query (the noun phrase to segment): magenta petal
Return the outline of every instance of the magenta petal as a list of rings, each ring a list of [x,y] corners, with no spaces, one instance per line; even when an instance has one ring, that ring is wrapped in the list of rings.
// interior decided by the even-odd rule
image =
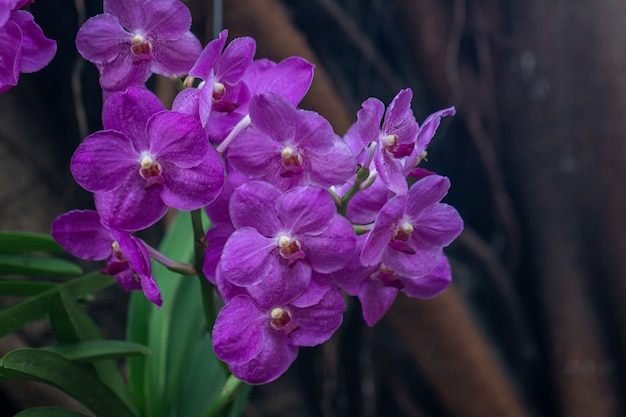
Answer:
[[[322,188],[310,186],[308,187],[300,187],[294,188],[284,193],[276,202],[276,212],[284,225],[284,230],[296,234],[319,234],[328,228],[330,221],[336,213],[336,207],[333,200],[328,191]]]
[[[335,142],[324,152],[314,153],[307,153],[305,158],[310,167],[309,172],[309,176],[311,183],[319,186],[326,187],[342,185],[352,177],[356,171],[356,160],[350,148],[337,136]]]
[[[445,254],[442,253],[435,269],[425,276],[417,278],[411,278],[401,277],[401,280],[404,285],[403,291],[408,295],[412,297],[424,299],[431,298],[438,295],[447,289],[451,281],[451,270],[449,262]]]
[[[126,48],[130,51],[130,46],[131,34],[123,29],[118,20],[115,16],[108,14],[101,14],[90,18],[81,26],[77,34],[76,41],[76,47],[81,56],[87,60],[96,64],[104,64],[112,62],[122,50]]]
[[[215,322],[212,333],[212,340],[217,358],[230,364],[239,364],[247,362],[256,357],[263,347],[266,336],[263,327],[268,325],[268,316],[258,308],[249,296],[240,295],[231,299],[220,311]]]
[[[216,223],[206,233],[206,238],[209,246],[205,249],[203,265],[203,273],[210,282],[215,285],[217,281],[216,276],[216,268],[222,254],[223,249],[226,242],[230,236],[234,231],[232,225],[225,223]]]
[[[419,215],[421,211],[428,207],[437,203],[446,195],[450,186],[450,182],[448,178],[437,175],[429,175],[412,185],[411,189],[409,191],[406,205],[405,212],[409,217],[414,217]]]
[[[198,112],[198,95],[200,90],[196,88],[186,88],[178,93],[173,102],[172,107],[172,111],[180,112],[197,118]]]
[[[131,139],[138,151],[149,150],[149,143],[146,128],[149,119],[156,113],[166,110],[164,106],[155,94],[144,87],[132,87],[123,92],[113,93],[104,103],[102,116],[105,129],[109,129],[116,130],[125,134]]]
[[[120,50],[118,55],[109,63],[97,65],[101,73],[100,84],[103,89],[107,91],[123,91],[130,87],[141,87],[148,79],[152,73],[149,61],[145,61],[135,62],[135,58],[129,48],[124,47]]]
[[[229,364],[229,368],[234,375],[240,379],[250,384],[263,384],[271,382],[275,380],[285,372],[293,362],[297,356],[298,348],[285,342],[284,338],[268,326],[264,330],[266,334],[262,348],[258,355],[253,359],[247,362],[240,364]]]
[[[301,242],[303,251],[305,252],[307,260],[315,271],[322,273],[331,273],[336,271],[345,266],[351,258],[355,250],[356,236],[351,224],[348,220],[341,216],[335,215],[332,220],[328,229],[319,235],[315,236],[298,236]]]
[[[252,63],[256,48],[255,40],[249,37],[241,37],[233,40],[226,48],[217,65],[216,71],[216,75],[220,82],[232,85],[239,82],[250,64]]]
[[[186,32],[181,37],[174,40],[159,40],[153,51],[154,58],[151,62],[151,70],[155,73],[165,76],[179,76],[188,73],[194,64],[202,49],[201,42],[190,32]]]
[[[388,201],[377,216],[374,226],[368,235],[364,244],[360,259],[363,264],[367,266],[374,266],[380,263],[383,253],[393,236],[396,222],[402,217],[406,200],[406,196],[396,196]]]
[[[82,142],[73,154],[70,167],[76,182],[89,191],[94,192],[115,190],[123,181],[127,181],[129,177],[139,177],[139,156],[134,149],[128,137],[119,132],[111,130],[94,132]]]
[[[103,0],[103,10],[105,14],[109,14],[115,16],[119,21],[121,25],[131,31],[139,28],[143,23],[143,6],[146,2],[146,0],[138,0],[134,1],[122,0]]]
[[[152,225],[162,218],[167,210],[167,206],[162,201],[160,196],[161,190],[161,186],[155,185],[145,190],[142,178],[138,175],[127,178],[117,189],[111,191],[94,193],[94,199],[97,211],[99,212],[103,220],[111,226],[118,229],[128,231],[135,231],[144,229]]]
[[[387,268],[398,273],[399,275],[411,277],[423,276],[430,273],[436,267],[440,257],[441,248],[427,245],[420,242],[420,245],[411,245],[416,253],[410,254],[390,248],[383,253],[382,261]]]
[[[67,251],[78,258],[92,260],[101,260],[106,258],[111,254],[113,238],[110,233],[100,222],[100,217],[96,211],[90,210],[74,210],[57,217],[52,223],[51,232],[52,237]]]
[[[257,284],[265,279],[271,271],[276,268],[274,264],[278,262],[278,258],[277,247],[275,239],[262,236],[254,229],[250,227],[245,227],[235,231],[226,242],[222,255],[221,262],[222,274],[224,278],[238,286],[246,287]]]
[[[350,200],[347,211],[347,217],[352,223],[365,225],[374,222],[379,212],[390,197],[391,192],[386,187],[383,182],[379,180],[375,180],[373,184],[366,189],[359,192]]]
[[[284,143],[290,141],[294,138],[296,132],[297,116],[297,110],[285,99],[273,93],[265,93],[254,96],[251,100],[249,106],[250,117],[253,125],[277,141]]]
[[[310,283],[311,275],[311,267],[307,264],[303,262],[298,262],[290,266],[284,259],[278,259],[277,253],[271,265],[272,268],[261,282],[247,288],[250,295],[257,303],[260,307],[270,309],[275,306],[287,303],[304,293]]]
[[[32,14],[22,10],[16,10],[11,18],[20,26],[23,36],[22,47],[21,72],[28,73],[38,71],[50,63],[56,52],[56,42],[45,37],[40,27],[35,23]]]
[[[365,323],[370,327],[377,323],[389,309],[396,297],[398,290],[397,288],[383,285],[380,281],[372,280],[369,276],[363,283],[358,294],[358,297],[362,307],[362,313]]]
[[[293,309],[293,320],[301,327],[289,335],[289,343],[296,346],[315,346],[328,340],[334,332],[342,323],[344,306],[344,301],[339,289],[333,286],[329,286],[327,292],[318,304],[309,307],[298,309]]]
[[[253,227],[262,235],[268,237],[274,237],[284,227],[276,216],[274,207],[277,200],[281,194],[279,190],[270,184],[262,181],[251,181],[240,186],[234,191],[230,201],[229,209],[233,225],[237,228],[246,227]]]
[[[0,27],[0,93],[9,89],[17,84],[19,77],[21,57],[22,32],[18,25],[10,20],[2,27]]]
[[[207,158],[210,146],[204,130],[196,119],[183,113],[168,111],[164,111],[153,115],[148,121],[146,128],[150,144],[150,152],[161,162],[175,165],[181,168],[189,168],[197,165]],[[216,153],[211,155],[219,158]]]
[[[166,205],[181,210],[194,210],[205,206],[211,202],[218,196],[224,181],[224,171],[222,162],[217,153],[213,148],[209,148],[204,160],[199,165],[189,168],[180,168],[175,165],[163,163],[163,176],[165,180],[161,194],[161,198]]]
[[[253,93],[273,92],[283,97],[290,103],[295,106],[300,102],[308,90],[313,78],[314,65],[300,57],[289,57],[278,63],[277,64],[268,60],[264,59],[257,60],[252,63],[248,71],[243,78],[250,88]]]
[[[463,222],[457,211],[451,206],[439,203],[426,209],[417,217],[410,222],[415,229],[409,242],[413,242],[413,238],[423,241],[430,245],[444,247],[450,244],[461,232],[463,228]]]
[[[387,187],[390,190],[397,194],[405,194],[408,190],[408,186],[404,172],[404,167],[402,161],[392,156],[386,151],[381,150],[375,154],[374,161],[380,179]]]
[[[310,307],[319,304],[331,287],[335,287],[330,279],[330,275],[319,273],[312,271],[309,285],[305,292],[303,293],[294,300],[290,302],[290,305],[300,308]]]
[[[409,88],[400,91],[392,101],[389,106],[386,112],[382,128],[383,134],[394,134],[398,136],[402,143],[415,143],[418,127],[410,107],[411,106],[412,92]]]
[[[212,77],[210,77],[210,73],[214,70],[217,65],[218,60],[224,47],[229,32],[225,29],[220,32],[220,33],[217,39],[215,39],[208,43],[199,56],[195,64],[189,72],[190,76],[201,78],[206,81],[209,82]]]
[[[455,115],[456,111],[454,107],[450,107],[434,113],[427,117],[427,118],[419,129],[415,151],[416,155],[420,154],[427,148],[436,132],[440,124],[442,117]]]
[[[235,139],[229,148],[226,155],[228,160],[237,171],[244,175],[255,178],[262,177],[271,172],[277,172],[281,169],[280,156],[283,146],[273,138],[267,135],[253,126],[251,126],[242,131]]]
[[[191,27],[192,21],[191,14],[188,8],[180,1],[166,0],[150,0],[145,2],[143,7],[144,17],[144,24],[143,30],[147,33],[158,33],[158,40],[164,39],[173,40],[177,39]]]
[[[370,98],[362,103],[362,109],[357,114],[358,119],[357,124],[361,142],[364,146],[368,146],[372,142],[378,142],[380,135],[380,124],[383,116],[384,108],[384,104],[379,100],[375,98]]]

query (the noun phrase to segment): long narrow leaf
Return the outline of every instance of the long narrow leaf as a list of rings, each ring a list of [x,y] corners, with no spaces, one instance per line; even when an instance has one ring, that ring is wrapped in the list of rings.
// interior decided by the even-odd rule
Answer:
[[[38,407],[36,408],[31,408],[18,413],[13,417],[88,417],[86,415],[73,410],[66,409],[57,407]]]
[[[57,286],[20,303],[6,308],[0,311],[0,338],[19,329],[28,324],[44,317],[48,312],[48,307],[50,299],[57,291]],[[96,291],[116,283],[113,277],[94,272],[75,279],[64,284],[59,284],[75,297],[82,296]]]
[[[133,356],[146,356],[150,354],[150,349],[145,346],[136,343],[118,340],[92,340],[68,344],[49,346],[44,349],[60,354],[68,359],[80,362],[92,362],[107,359],[114,359]]]
[[[26,297],[38,295],[57,286],[59,284],[52,282],[30,281],[6,279],[0,279],[0,296]]]
[[[71,361],[58,354],[41,349],[29,349],[17,349],[4,356],[0,362],[0,378],[7,380],[11,379],[34,380],[46,383],[62,390],[80,402],[92,411],[98,417],[138,417],[113,391],[100,380],[95,372],[84,366]]]
[[[101,331],[98,326],[76,302],[74,298],[65,288],[61,287],[57,294],[53,295],[50,301],[50,321],[56,336],[60,343],[69,343],[74,345],[79,342],[92,341],[104,343]],[[101,380],[109,387],[127,404],[129,408],[134,409],[134,401],[122,379],[117,362],[113,359],[96,362],[91,365]]]
[[[0,231],[0,253],[6,254],[13,253],[37,252],[56,253],[65,253],[64,249],[49,235],[29,232],[4,231]]]
[[[79,266],[71,262],[62,259],[44,256],[17,254],[0,254],[0,275],[21,275],[56,276],[69,276],[78,275],[83,272]]]

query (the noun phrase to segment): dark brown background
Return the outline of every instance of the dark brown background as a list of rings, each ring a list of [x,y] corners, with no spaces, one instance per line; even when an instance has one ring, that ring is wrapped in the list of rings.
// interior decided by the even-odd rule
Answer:
[[[626,4],[623,0],[392,0],[267,0],[259,1],[227,0],[223,22],[233,36],[251,35],[257,39],[257,56],[279,60],[290,55],[301,55],[317,64],[314,86],[301,106],[325,114],[341,135],[353,121],[362,101],[373,95],[388,103],[400,88],[412,87],[417,121],[443,106],[456,105],[459,114],[445,122],[429,150],[427,167],[450,177],[453,185],[447,201],[456,206],[465,220],[467,229],[448,251],[453,264],[454,284],[443,296],[424,302],[400,297],[384,321],[371,330],[362,325],[358,303],[351,303],[339,334],[321,348],[303,350],[294,368],[278,382],[255,390],[245,416],[406,416],[495,417],[510,416],[617,417],[626,413]],[[40,0],[31,8],[47,35],[59,40],[59,52],[50,66],[40,73],[22,76],[19,86],[0,96],[0,228],[47,231],[51,220],[62,211],[90,205],[90,197],[74,184],[68,170],[69,157],[83,136],[99,128],[100,99],[95,69],[78,59],[73,44],[78,20],[99,11],[96,1]],[[0,385],[0,412],[8,415],[32,403],[48,404],[68,401],[39,385]],[[111,337],[122,334],[126,294],[119,289],[104,293],[91,309]],[[211,2],[189,1],[194,17],[194,30],[205,43],[212,38]],[[46,326],[35,326],[25,333],[0,340],[0,355],[11,346],[36,343],[47,336]],[[152,85],[165,100],[174,94],[170,83],[156,81]]]

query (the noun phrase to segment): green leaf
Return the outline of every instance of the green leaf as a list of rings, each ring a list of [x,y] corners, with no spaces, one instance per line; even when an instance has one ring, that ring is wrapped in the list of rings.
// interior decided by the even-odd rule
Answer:
[[[98,326],[65,288],[61,287],[50,299],[50,321],[55,334],[61,344],[74,344],[80,342],[92,341],[96,343],[106,343]],[[129,408],[134,409],[134,401],[123,380],[116,361],[111,359],[96,362],[90,365],[104,383],[109,387],[127,404]]]
[[[151,351],[146,346],[131,342],[116,340],[92,340],[68,344],[57,345],[45,347],[44,349],[57,353],[68,359],[80,362],[91,362],[106,359],[114,359],[133,356],[145,356],[150,355]],[[113,363],[114,367],[117,364]]]
[[[52,282],[30,281],[6,279],[0,279],[0,296],[26,297],[30,296],[34,296],[58,286],[58,283]]]
[[[39,407],[35,408],[31,408],[18,413],[13,417],[90,417],[83,414],[72,410],[56,407]]]
[[[79,266],[71,262],[61,259],[43,256],[10,254],[8,255],[0,254],[0,275],[39,275],[54,276],[69,276],[81,274],[82,270]]]
[[[83,296],[109,286],[115,283],[114,278],[110,276],[101,274],[96,271],[52,288],[18,304],[6,308],[0,311],[0,338],[19,329],[28,324],[44,317],[48,312],[48,307],[51,297],[56,294],[59,288],[64,288],[75,297]]]
[[[54,386],[62,390],[80,402],[93,412],[98,417],[138,417],[115,393],[98,378],[97,374],[88,367],[71,361],[58,354],[41,349],[28,349],[15,350],[5,355],[0,362],[0,378],[5,379],[35,380]]]
[[[0,253],[5,254],[30,252],[65,253],[64,249],[49,235],[29,232],[4,231],[0,231]]]

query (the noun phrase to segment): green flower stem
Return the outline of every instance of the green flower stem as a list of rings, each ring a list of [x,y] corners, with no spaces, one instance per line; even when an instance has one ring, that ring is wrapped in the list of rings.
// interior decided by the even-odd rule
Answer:
[[[366,168],[360,167],[357,171],[355,181],[353,185],[346,193],[341,199],[341,201],[338,207],[338,213],[346,218],[347,212],[347,206],[349,202],[354,195],[361,190],[361,185],[368,179],[370,171]]]
[[[226,417],[230,411],[230,408],[236,398],[246,386],[246,384],[233,375],[230,375],[227,380],[219,396],[212,402],[210,407],[202,417]]]
[[[197,274],[200,280],[205,319],[210,331],[213,327],[217,316],[217,310],[215,294],[213,286],[203,274],[202,269],[204,257],[204,250],[207,245],[204,229],[202,225],[202,218],[201,209],[191,211],[192,226],[194,235],[194,263]]]

